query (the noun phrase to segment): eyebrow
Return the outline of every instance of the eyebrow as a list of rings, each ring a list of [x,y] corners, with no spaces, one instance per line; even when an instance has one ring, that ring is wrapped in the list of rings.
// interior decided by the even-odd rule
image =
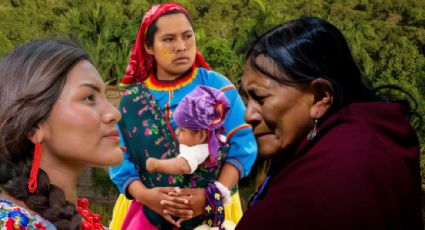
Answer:
[[[244,97],[248,97],[247,92],[246,94],[245,89],[241,83],[238,88],[238,92],[240,95]]]
[[[88,87],[100,93],[101,91],[99,87],[91,83],[84,83],[80,85],[79,88],[86,87]]]
[[[173,33],[167,33],[160,36],[163,37],[170,36],[174,36],[177,34]],[[193,30],[189,30],[191,29],[187,30],[181,33],[181,34],[185,34],[192,33]]]

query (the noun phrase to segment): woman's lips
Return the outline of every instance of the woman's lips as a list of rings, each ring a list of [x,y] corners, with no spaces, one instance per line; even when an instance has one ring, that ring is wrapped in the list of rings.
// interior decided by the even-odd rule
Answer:
[[[188,63],[190,59],[187,57],[180,57],[175,59],[174,58],[173,63],[178,64],[184,64]]]
[[[120,139],[119,132],[117,129],[113,129],[115,130],[112,130],[107,133],[106,133],[105,137],[106,137],[113,140],[118,140]]]

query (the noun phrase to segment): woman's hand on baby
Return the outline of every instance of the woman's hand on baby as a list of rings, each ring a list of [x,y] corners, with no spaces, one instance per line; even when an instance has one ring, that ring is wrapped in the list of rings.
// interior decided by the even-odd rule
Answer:
[[[201,188],[191,189],[187,189],[176,188],[168,194],[173,198],[169,200],[160,201],[163,206],[164,210],[171,213],[171,215],[179,217],[183,217],[187,216],[185,210],[191,210],[192,212],[191,216],[197,216],[202,214],[206,203],[205,189]]]
[[[162,216],[169,222],[174,225],[178,227],[179,227],[179,223],[172,218],[172,215],[166,213],[161,204],[162,199],[163,200],[168,200],[172,198],[169,194],[168,196],[169,193],[174,191],[174,188],[168,187],[154,187],[156,188],[147,189],[141,193],[136,197],[135,198],[143,204]]]

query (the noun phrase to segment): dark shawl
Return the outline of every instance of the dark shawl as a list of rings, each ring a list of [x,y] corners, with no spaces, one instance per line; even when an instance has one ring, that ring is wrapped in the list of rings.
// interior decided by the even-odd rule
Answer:
[[[304,141],[296,152],[297,158],[270,178],[268,185],[264,189],[265,193],[264,197],[248,209],[236,229],[353,229],[423,229],[421,210],[421,188],[419,158],[419,143],[415,132],[405,117],[405,109],[398,104],[390,103],[358,103],[347,106],[330,117],[319,126],[318,134],[312,142]]]

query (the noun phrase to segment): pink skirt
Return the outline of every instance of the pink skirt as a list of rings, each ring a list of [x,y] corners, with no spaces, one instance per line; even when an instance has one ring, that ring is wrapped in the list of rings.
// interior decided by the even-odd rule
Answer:
[[[133,229],[154,230],[158,230],[157,226],[152,225],[145,215],[143,211],[142,205],[141,203],[134,200],[133,200],[130,205],[129,209],[123,222],[121,230],[122,229]]]

